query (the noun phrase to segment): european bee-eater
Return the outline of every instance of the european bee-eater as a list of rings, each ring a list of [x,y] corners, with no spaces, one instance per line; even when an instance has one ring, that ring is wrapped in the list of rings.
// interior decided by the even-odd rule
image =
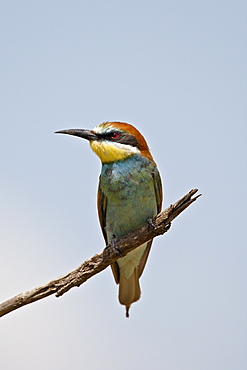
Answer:
[[[159,173],[145,139],[137,129],[130,124],[119,122],[104,122],[92,130],[78,129],[60,130],[55,133],[74,135],[88,140],[92,149],[98,156],[103,164],[99,181],[97,200],[99,219],[106,245],[110,244],[113,237],[117,239],[142,226],[161,211],[162,197],[162,186]],[[111,266],[116,283],[119,284],[119,302],[126,307],[126,316],[129,317],[130,304],[139,300],[141,293],[139,279],[144,269],[151,247],[152,239],[116,261]]]

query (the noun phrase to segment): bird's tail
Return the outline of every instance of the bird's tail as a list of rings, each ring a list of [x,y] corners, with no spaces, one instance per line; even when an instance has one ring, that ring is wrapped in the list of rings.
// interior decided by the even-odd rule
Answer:
[[[131,276],[127,279],[124,275],[123,271],[120,269],[119,290],[119,301],[121,304],[126,306],[126,317],[129,317],[129,310],[132,303],[138,301],[141,295],[141,291],[139,281],[139,275],[138,268],[135,268]]]

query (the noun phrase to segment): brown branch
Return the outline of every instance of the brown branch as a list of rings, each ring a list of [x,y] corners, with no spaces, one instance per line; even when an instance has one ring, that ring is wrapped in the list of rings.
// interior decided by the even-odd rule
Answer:
[[[109,245],[100,253],[95,255],[70,272],[47,283],[24,293],[22,293],[0,304],[0,317],[5,315],[10,312],[23,306],[44,298],[50,295],[54,294],[58,297],[62,295],[73,287],[77,286],[78,287],[90,278],[103,270],[119,258],[119,255]],[[119,253],[123,256],[145,242],[168,231],[171,225],[172,220],[174,219],[197,199],[202,194],[193,197],[198,190],[193,188],[189,193],[155,217],[153,221],[154,225],[151,226],[147,224],[142,227],[141,228],[130,233],[116,242],[116,246]]]

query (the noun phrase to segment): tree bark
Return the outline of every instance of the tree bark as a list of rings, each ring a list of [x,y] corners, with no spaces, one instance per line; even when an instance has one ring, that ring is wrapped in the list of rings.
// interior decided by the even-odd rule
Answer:
[[[198,189],[192,189],[190,192],[156,216],[153,220],[137,230],[132,232],[120,239],[116,241],[115,249],[109,244],[101,253],[97,254],[85,261],[78,267],[62,276],[55,279],[45,284],[20,294],[0,304],[0,317],[5,315],[23,306],[54,294],[58,297],[61,296],[73,287],[78,287],[90,278],[103,270],[119,258],[123,257],[129,252],[145,242],[157,236],[165,233],[170,229],[171,223],[174,219],[197,199],[201,194],[194,196],[197,193]]]

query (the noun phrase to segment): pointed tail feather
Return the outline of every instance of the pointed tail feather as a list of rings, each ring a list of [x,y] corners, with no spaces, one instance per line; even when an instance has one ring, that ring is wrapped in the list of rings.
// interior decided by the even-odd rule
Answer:
[[[131,304],[139,299],[141,295],[141,291],[139,281],[139,277],[138,268],[135,268],[133,273],[127,280],[124,276],[124,275],[120,269],[119,293],[119,301],[121,304],[126,306],[126,317],[129,317],[129,309]]]

